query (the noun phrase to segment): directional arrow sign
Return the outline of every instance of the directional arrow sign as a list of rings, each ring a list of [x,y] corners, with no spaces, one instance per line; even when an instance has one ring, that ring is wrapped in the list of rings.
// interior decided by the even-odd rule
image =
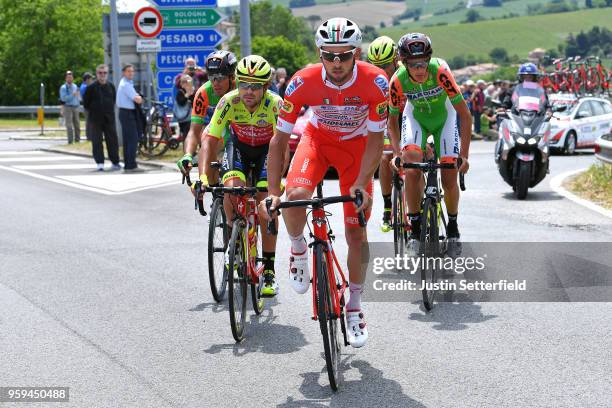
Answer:
[[[192,49],[213,48],[225,40],[224,36],[214,29],[189,29],[185,30],[177,29],[168,29],[162,31],[158,38],[162,40],[162,49]]]
[[[174,7],[217,7],[217,0],[153,0],[153,2],[161,8]]]
[[[164,9],[160,10],[163,20],[163,26],[169,28],[173,27],[186,28],[213,27],[226,17],[218,13],[217,9],[207,8],[172,8],[170,9]]]
[[[194,58],[198,66],[205,66],[206,58],[215,49],[204,49],[200,50],[168,50],[157,53],[157,66],[159,69],[174,68],[182,69],[185,65],[185,60],[188,58]]]

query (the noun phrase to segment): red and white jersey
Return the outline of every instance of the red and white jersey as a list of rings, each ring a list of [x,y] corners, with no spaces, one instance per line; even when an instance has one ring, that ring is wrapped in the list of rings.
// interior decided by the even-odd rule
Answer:
[[[312,65],[297,72],[292,78],[285,91],[284,102],[277,121],[277,129],[290,135],[302,106],[307,105],[312,108],[313,114],[308,125],[314,127],[316,131],[339,140],[346,140],[358,137],[366,136],[368,131],[375,132],[382,132],[386,129],[387,110],[389,87],[387,77],[383,70],[370,64],[361,61],[357,61],[353,70],[352,78],[342,86],[337,86],[326,79],[326,71],[321,63]]]

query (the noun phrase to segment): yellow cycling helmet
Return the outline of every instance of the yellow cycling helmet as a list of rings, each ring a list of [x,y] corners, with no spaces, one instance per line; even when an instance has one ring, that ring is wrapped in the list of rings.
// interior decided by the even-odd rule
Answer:
[[[267,60],[258,55],[249,55],[249,56],[242,58],[238,63],[236,70],[236,77],[238,81],[251,82],[266,83],[270,80],[271,74],[271,67]]]
[[[386,36],[382,36],[375,39],[370,45],[368,49],[368,61],[375,65],[384,65],[389,63],[393,61],[397,54],[397,45],[390,37]]]

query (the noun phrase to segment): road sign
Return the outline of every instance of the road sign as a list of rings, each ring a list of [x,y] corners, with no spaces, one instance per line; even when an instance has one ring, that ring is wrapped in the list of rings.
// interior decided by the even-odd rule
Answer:
[[[185,60],[188,58],[194,58],[198,66],[205,66],[206,57],[216,49],[203,49],[201,50],[167,50],[157,53],[157,66],[159,69],[174,68],[183,68],[185,65]]]
[[[164,8],[173,7],[217,7],[217,0],[152,0],[160,9]]]
[[[172,8],[170,9],[162,9],[160,12],[163,18],[164,27],[177,27],[181,28],[202,27],[213,27],[226,17],[222,16],[216,9],[210,8]]]
[[[213,28],[209,29],[187,29],[183,30],[179,29],[165,29],[159,36],[162,42],[162,47],[164,50],[171,49],[194,49],[213,48],[225,40],[224,36]]]
[[[157,39],[137,39],[137,53],[156,53],[161,51],[161,40]]]
[[[176,69],[172,70],[159,70],[157,74],[157,84],[158,88],[171,88],[174,86],[174,82],[175,78],[178,74],[182,73],[182,69]]]
[[[143,7],[135,13],[133,21],[133,27],[137,34],[145,38],[156,38],[162,30],[163,26],[163,19],[159,11],[152,7]]]
[[[169,106],[173,106],[174,102],[173,90],[171,89],[158,89],[158,100],[165,104]]]

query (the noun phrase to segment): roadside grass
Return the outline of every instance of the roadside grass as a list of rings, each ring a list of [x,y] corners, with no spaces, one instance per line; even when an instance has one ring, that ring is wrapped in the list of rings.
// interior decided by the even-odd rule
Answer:
[[[602,163],[593,165],[586,171],[572,178],[564,183],[564,187],[583,198],[590,200],[608,209],[612,209],[612,165]]]
[[[23,129],[40,129],[40,126],[35,118],[31,119],[27,118],[0,118],[0,130]],[[60,128],[57,117],[54,118],[46,118],[44,122],[45,128]],[[80,124],[82,130],[86,129],[85,128],[85,122],[81,120]],[[60,126],[63,128],[66,128],[64,126]]]

